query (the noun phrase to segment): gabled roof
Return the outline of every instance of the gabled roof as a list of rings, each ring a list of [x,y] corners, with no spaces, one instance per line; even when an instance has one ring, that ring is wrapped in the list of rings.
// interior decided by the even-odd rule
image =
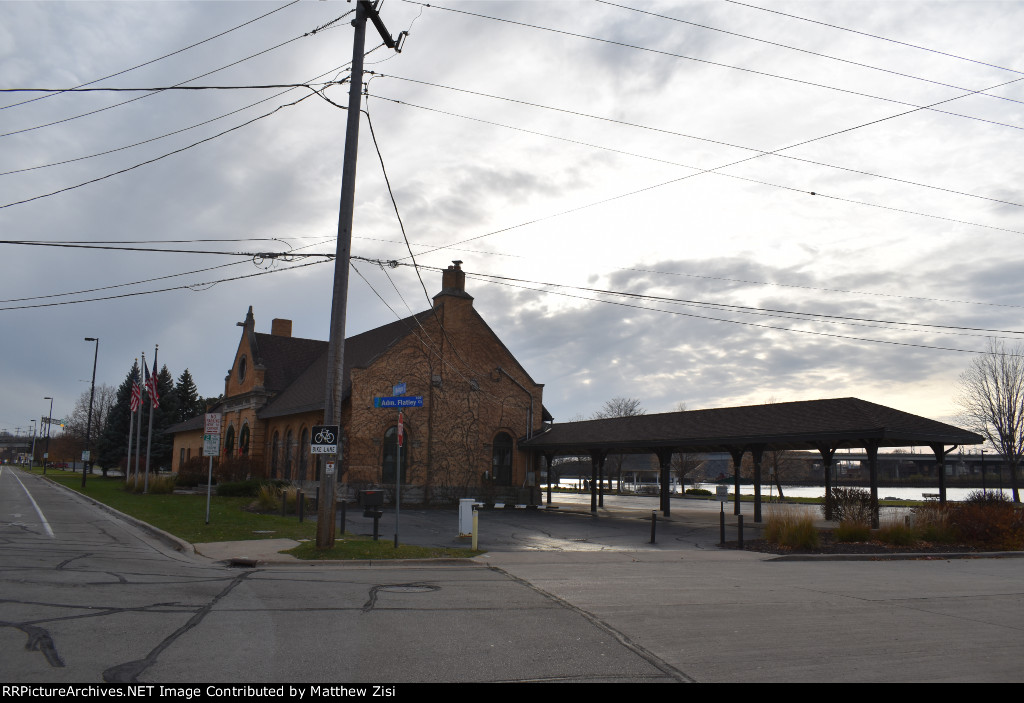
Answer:
[[[764,444],[780,449],[816,449],[818,443],[858,447],[868,441],[877,442],[879,446],[904,446],[934,444],[979,444],[984,440],[981,436],[957,427],[856,398],[838,398],[656,414],[565,423],[552,426],[547,432],[520,443],[520,447],[549,452],[581,450],[651,451],[655,448],[674,448],[698,451],[727,451],[729,447]]]
[[[284,336],[262,333],[254,333],[254,342],[252,351],[255,363],[265,368],[264,387],[270,391],[280,391],[286,388],[321,355],[326,353],[328,343],[325,341]]]
[[[364,368],[414,330],[425,320],[435,314],[431,309],[345,339],[342,399],[348,397],[351,391],[351,368]],[[324,409],[327,364],[327,342],[319,342],[322,346],[322,351],[283,391],[269,402],[258,414],[260,418],[278,417],[297,413]]]

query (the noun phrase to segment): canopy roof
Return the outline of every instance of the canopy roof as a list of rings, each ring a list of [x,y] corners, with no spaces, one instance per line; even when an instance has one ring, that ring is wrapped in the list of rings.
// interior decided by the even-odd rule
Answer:
[[[851,397],[643,415],[565,423],[551,426],[546,432],[519,443],[521,449],[553,454],[595,450],[614,452],[648,452],[664,448],[680,451],[729,451],[743,446],[760,445],[775,449],[808,450],[830,447],[890,447],[943,444],[967,445],[983,443],[983,437],[967,430],[888,407]]]

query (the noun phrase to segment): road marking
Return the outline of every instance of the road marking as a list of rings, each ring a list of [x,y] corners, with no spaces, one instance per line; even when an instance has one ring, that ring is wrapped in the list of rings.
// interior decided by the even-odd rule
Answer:
[[[40,520],[47,533],[51,538],[55,538],[55,535],[49,524],[38,505],[25,486],[15,474],[11,473],[11,475],[19,484],[25,492],[28,498],[39,517]],[[0,476],[3,476],[3,468],[0,466]]]

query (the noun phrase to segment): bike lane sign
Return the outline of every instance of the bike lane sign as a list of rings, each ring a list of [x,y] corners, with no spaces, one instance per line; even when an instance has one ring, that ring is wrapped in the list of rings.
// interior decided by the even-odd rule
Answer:
[[[311,454],[337,455],[338,451],[339,425],[328,425],[326,426],[313,426],[310,437],[311,441]]]

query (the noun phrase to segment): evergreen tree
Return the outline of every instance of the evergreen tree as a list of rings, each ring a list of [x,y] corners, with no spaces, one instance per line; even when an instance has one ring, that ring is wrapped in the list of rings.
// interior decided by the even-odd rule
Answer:
[[[193,379],[187,367],[179,377],[175,389],[178,405],[177,422],[183,422],[206,412],[206,402],[199,394]]]
[[[96,443],[97,462],[101,467],[105,477],[109,468],[121,466],[128,452],[128,436],[131,420],[130,398],[133,381],[141,378],[138,362],[135,362],[122,384],[118,387],[113,405],[106,415],[105,421]]]
[[[155,472],[162,468],[170,470],[173,448],[173,436],[165,431],[176,423],[179,411],[179,403],[174,383],[174,379],[165,364],[157,375],[157,386],[159,397],[159,406],[155,411],[153,419],[153,427],[150,468]]]

